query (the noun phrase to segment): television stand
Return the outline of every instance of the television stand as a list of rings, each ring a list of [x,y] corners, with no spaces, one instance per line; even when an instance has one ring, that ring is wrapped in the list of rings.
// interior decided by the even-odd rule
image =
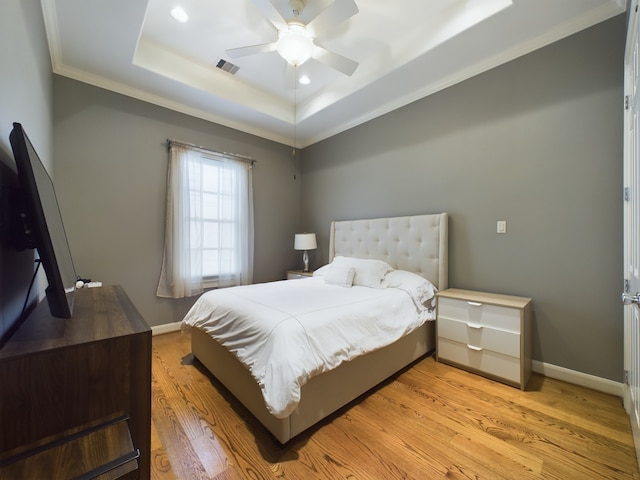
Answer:
[[[68,319],[51,317],[46,300],[41,302],[0,351],[0,479],[31,478],[41,472],[44,478],[106,478],[147,479],[150,474],[151,379],[151,330],[119,285],[76,290],[74,314]]]

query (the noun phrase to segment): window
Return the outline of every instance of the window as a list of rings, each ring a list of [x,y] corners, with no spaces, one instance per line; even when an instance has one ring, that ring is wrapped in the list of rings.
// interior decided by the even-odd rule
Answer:
[[[248,284],[252,282],[253,230],[251,161],[171,141],[170,151],[165,248],[161,275],[157,295],[164,297],[181,298],[199,294],[206,288]]]

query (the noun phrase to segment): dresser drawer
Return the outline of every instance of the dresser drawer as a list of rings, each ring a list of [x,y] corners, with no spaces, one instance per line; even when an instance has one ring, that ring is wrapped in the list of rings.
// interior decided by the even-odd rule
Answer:
[[[437,346],[438,352],[438,361],[446,362],[451,361],[459,366],[469,368],[475,371],[504,379],[515,384],[520,384],[521,380],[521,363],[520,358],[513,357],[489,350],[482,349],[462,343],[439,337]]]
[[[444,338],[474,347],[492,351],[514,357],[519,358],[521,354],[520,333],[484,326],[480,323],[466,322],[455,320],[445,317],[439,317],[437,326],[438,332],[438,337]]]
[[[521,324],[520,309],[460,299],[441,297],[438,300],[438,319],[443,318],[457,320],[465,323],[472,328],[477,327],[488,327],[520,334]]]

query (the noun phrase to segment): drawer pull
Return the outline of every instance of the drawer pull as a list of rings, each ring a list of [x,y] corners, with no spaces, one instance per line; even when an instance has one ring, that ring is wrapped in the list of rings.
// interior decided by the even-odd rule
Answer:
[[[480,302],[467,301],[467,304],[471,306],[481,306],[484,305]]]
[[[482,351],[483,349],[483,348],[475,346],[468,344],[467,343],[467,347],[471,350],[476,351]]]
[[[482,329],[483,327],[484,326],[480,324],[476,324],[468,323],[467,321],[466,325],[470,328],[475,329]]]

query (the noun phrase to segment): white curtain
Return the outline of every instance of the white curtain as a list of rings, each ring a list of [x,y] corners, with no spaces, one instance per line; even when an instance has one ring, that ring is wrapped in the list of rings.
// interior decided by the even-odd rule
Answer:
[[[252,164],[246,161],[173,142],[170,146],[164,256],[157,295],[161,297],[179,298],[192,296],[203,292],[205,288],[250,284],[253,276],[253,217]]]

